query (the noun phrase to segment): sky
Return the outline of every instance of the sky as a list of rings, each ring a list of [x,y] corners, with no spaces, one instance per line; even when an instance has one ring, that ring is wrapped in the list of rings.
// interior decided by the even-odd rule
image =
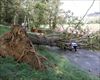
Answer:
[[[61,4],[62,3],[60,7],[60,8],[65,10],[65,11],[70,10],[75,13],[73,14],[76,16],[77,16],[81,17],[85,14],[87,10],[90,6],[92,4],[93,0],[61,0]],[[96,12],[100,12],[100,0],[95,0],[95,1],[92,7],[89,11],[88,14]]]

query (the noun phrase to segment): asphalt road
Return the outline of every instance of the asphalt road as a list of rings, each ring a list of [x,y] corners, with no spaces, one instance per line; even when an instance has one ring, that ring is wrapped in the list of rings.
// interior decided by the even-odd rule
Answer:
[[[79,68],[84,70],[92,74],[96,75],[100,77],[100,51],[95,51],[83,49],[78,49],[78,51],[77,52],[71,51],[64,51],[59,49],[55,47],[48,47],[49,50],[60,54],[65,58],[69,59],[70,62],[76,66],[80,67]]]
[[[76,52],[74,52],[68,51],[64,52],[64,57],[69,59],[72,63],[78,65],[80,68],[85,70],[89,72],[90,73],[94,74],[100,77],[100,52],[98,51],[94,51],[81,49]]]

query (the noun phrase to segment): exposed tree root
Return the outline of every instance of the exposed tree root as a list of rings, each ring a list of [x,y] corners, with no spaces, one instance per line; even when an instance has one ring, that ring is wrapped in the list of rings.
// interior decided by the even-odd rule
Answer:
[[[48,59],[46,58],[42,56],[41,56],[37,53],[36,52],[32,43],[29,39],[27,35],[25,30],[20,26],[18,25],[14,25],[11,30],[11,31],[5,34],[1,37],[0,38],[0,56],[8,56],[6,55],[11,56],[13,56],[18,62],[21,61],[22,61],[31,65],[37,69],[38,69],[42,70],[46,68],[44,64],[42,63]]]

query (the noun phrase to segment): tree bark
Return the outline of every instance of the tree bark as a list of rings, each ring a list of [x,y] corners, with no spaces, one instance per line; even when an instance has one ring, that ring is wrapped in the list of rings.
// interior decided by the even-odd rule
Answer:
[[[32,33],[28,33],[28,36],[30,40],[31,40],[33,44],[40,45],[45,45],[58,47],[65,50],[69,49],[67,50],[71,49],[71,46],[70,43],[71,45],[70,40],[64,39],[60,36],[61,37],[57,37],[57,35],[48,37],[49,36],[41,35],[38,33],[36,34]],[[82,39],[78,40],[77,44],[78,42],[78,48],[89,48],[91,45],[87,43],[87,39]]]
[[[42,35],[38,34],[40,35],[32,33],[28,33],[28,36],[30,40],[31,40],[33,44],[39,45],[43,45],[54,46],[64,49],[69,49],[70,47],[70,43],[66,41],[68,40],[61,39],[61,37],[56,37],[58,36],[52,37],[53,36],[49,37]]]

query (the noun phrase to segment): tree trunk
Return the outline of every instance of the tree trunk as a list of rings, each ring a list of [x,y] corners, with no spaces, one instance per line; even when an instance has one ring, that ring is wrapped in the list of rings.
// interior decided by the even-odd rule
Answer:
[[[65,50],[70,50],[71,48],[69,37],[68,40],[64,38],[60,37],[62,36],[53,35],[55,36],[51,35],[50,37],[43,35],[42,35],[38,33],[36,34],[32,33],[28,33],[28,36],[30,40],[31,40],[33,44],[40,45],[45,45],[58,47]],[[92,44],[90,44],[87,42],[87,38],[83,38],[77,41],[78,45],[78,48],[90,48]],[[69,35],[69,34],[68,33],[68,35]]]
[[[67,42],[67,40],[63,39],[61,39],[61,37],[54,36],[56,37],[54,37],[50,36],[52,37],[47,37],[38,33],[36,34],[32,33],[28,33],[28,36],[30,40],[31,40],[33,44],[39,45],[43,45],[54,46],[58,47],[62,49],[69,49],[70,48],[70,44],[71,43]]]

